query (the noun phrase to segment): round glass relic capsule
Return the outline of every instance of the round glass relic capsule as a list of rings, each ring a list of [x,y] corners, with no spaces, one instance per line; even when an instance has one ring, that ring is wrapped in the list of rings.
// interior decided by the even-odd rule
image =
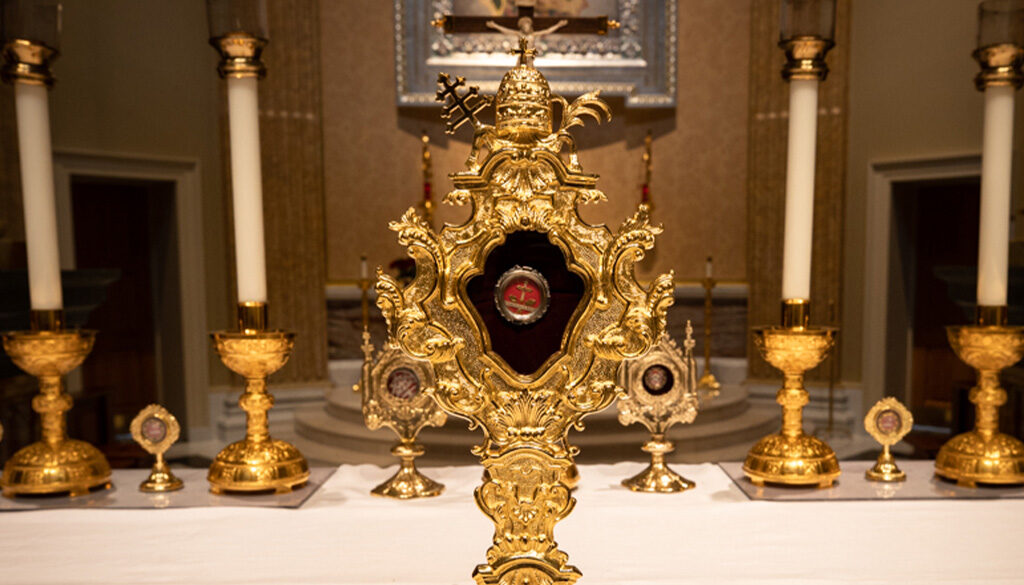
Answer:
[[[540,319],[547,310],[550,299],[550,291],[547,281],[541,273],[533,268],[519,266],[515,266],[503,274],[499,279],[495,288],[495,302],[499,312],[506,320],[514,324],[523,325],[533,323]]]
[[[641,379],[644,390],[649,394],[656,396],[660,396],[669,392],[672,388],[674,384],[674,377],[670,369],[663,365],[657,364],[649,367],[644,371]]]
[[[414,371],[409,368],[401,367],[392,371],[388,376],[386,384],[386,388],[389,394],[396,398],[404,400],[410,400],[416,397],[420,391],[420,382],[419,378]]]
[[[893,435],[898,433],[902,427],[902,421],[899,415],[895,410],[887,409],[878,413],[876,417],[875,423],[880,432],[887,435]]]
[[[149,417],[142,422],[141,429],[141,433],[144,438],[151,443],[158,443],[164,439],[167,435],[167,426],[165,422],[159,418],[155,417]]]

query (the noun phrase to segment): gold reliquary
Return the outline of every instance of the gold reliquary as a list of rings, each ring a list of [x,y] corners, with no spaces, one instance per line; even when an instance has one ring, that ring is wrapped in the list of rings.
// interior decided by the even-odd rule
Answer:
[[[692,327],[688,321],[684,343],[685,353],[666,333],[648,355],[622,363],[620,375],[623,386],[627,388],[628,396],[618,401],[619,422],[624,425],[640,423],[650,431],[652,437],[642,448],[651,455],[651,464],[639,474],[622,482],[624,486],[634,491],[667,493],[680,492],[695,487],[693,482],[682,477],[667,466],[664,457],[675,449],[673,443],[666,438],[667,430],[676,423],[692,423],[697,416],[699,405],[697,390],[696,367],[693,355]]]
[[[568,442],[569,429],[583,430],[583,416],[605,408],[623,392],[616,379],[621,361],[642,356],[661,338],[673,291],[672,273],[659,275],[646,287],[638,283],[633,270],[662,229],[651,224],[644,205],[614,233],[602,225],[589,225],[580,218],[579,207],[606,200],[596,187],[597,175],[583,173],[570,130],[588,116],[600,121],[611,113],[594,91],[569,102],[551,94],[547,81],[535,67],[529,38],[521,38],[518,64],[506,74],[493,100],[442,73],[437,94],[451,133],[465,122],[474,128],[473,146],[464,171],[449,175],[455,186],[444,198],[445,204],[469,207],[469,220],[435,231],[414,208],[389,225],[416,263],[415,279],[405,286],[378,270],[377,302],[387,321],[390,340],[411,357],[431,363],[435,380],[426,390],[445,411],[468,419],[483,431],[483,442],[473,449],[485,467],[484,482],[474,492],[478,506],[493,522],[496,530],[484,563],[473,574],[478,584],[518,583],[559,584],[576,582],[580,574],[554,540],[553,528],[576,505],[565,476],[579,450]],[[476,117],[493,103],[496,123],[488,126]],[[559,104],[560,120],[554,127],[552,104]]]
[[[364,353],[361,381],[354,389],[362,394],[362,407],[365,423],[372,431],[387,426],[398,435],[399,441],[392,449],[392,454],[400,459],[399,469],[392,477],[372,490],[371,494],[400,499],[408,499],[440,495],[445,487],[423,475],[415,467],[415,458],[424,454],[424,447],[415,440],[423,426],[443,426],[448,416],[424,390],[434,385],[434,374],[429,362],[408,357],[399,348],[387,344],[374,358],[374,347],[370,340],[369,332],[364,329],[362,349]]]

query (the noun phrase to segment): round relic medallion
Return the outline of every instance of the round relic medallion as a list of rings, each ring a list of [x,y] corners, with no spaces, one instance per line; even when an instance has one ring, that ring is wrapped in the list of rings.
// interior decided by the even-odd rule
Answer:
[[[537,321],[543,316],[548,307],[550,296],[549,286],[543,275],[533,268],[519,266],[515,266],[503,274],[499,279],[495,289],[495,302],[499,312],[507,321],[519,325],[526,325]]]
[[[875,423],[879,431],[884,434],[891,435],[898,433],[901,429],[902,425],[902,421],[898,413],[890,409],[881,411],[877,414]]]
[[[642,384],[645,391],[654,396],[659,396],[667,393],[672,389],[674,381],[674,377],[671,371],[666,367],[662,365],[652,365],[643,372],[642,379]]]
[[[159,418],[155,417],[149,417],[144,420],[141,425],[141,433],[145,440],[151,443],[158,443],[166,437],[167,433],[167,426],[165,422]]]
[[[388,376],[386,384],[387,391],[394,397],[405,400],[409,400],[417,396],[420,391],[420,380],[414,371],[409,368],[401,367],[392,371]]]

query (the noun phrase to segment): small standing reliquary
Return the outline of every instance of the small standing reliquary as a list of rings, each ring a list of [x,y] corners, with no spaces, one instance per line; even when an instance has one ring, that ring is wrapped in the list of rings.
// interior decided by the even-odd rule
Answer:
[[[184,485],[182,480],[173,474],[164,459],[164,454],[180,437],[180,426],[175,417],[161,405],[151,404],[140,411],[130,424],[130,431],[133,438],[143,449],[156,456],[156,460],[147,479],[140,484],[139,489],[144,492],[166,492],[182,489]]]
[[[374,347],[370,341],[368,332],[364,330],[363,341],[364,360],[361,382],[354,389],[362,393],[362,405],[365,424],[372,430],[388,426],[398,435],[399,441],[392,449],[392,454],[400,458],[400,467],[393,477],[371,490],[374,495],[403,499],[437,496],[443,492],[444,486],[423,475],[417,470],[414,460],[425,453],[423,446],[415,441],[417,435],[424,426],[440,427],[446,422],[447,416],[424,390],[434,385],[434,374],[429,362],[408,357],[396,346],[388,344],[373,359]]]
[[[674,444],[665,438],[668,430],[675,423],[691,423],[697,415],[699,402],[696,387],[696,366],[693,353],[692,327],[688,321],[683,352],[667,334],[643,357],[624,361],[620,369],[621,382],[629,395],[618,400],[619,422],[624,425],[640,423],[651,432],[652,438],[643,446],[643,450],[651,455],[651,464],[639,474],[621,483],[633,491],[669,493],[684,491],[696,485],[671,470],[665,463],[665,456],[674,450]]]
[[[905,480],[905,472],[899,469],[890,451],[890,447],[898,443],[913,427],[913,418],[910,411],[894,397],[886,397],[876,403],[867,414],[864,421],[866,431],[877,441],[883,445],[883,451],[879,456],[874,466],[865,472],[866,478],[873,481],[892,482]]]

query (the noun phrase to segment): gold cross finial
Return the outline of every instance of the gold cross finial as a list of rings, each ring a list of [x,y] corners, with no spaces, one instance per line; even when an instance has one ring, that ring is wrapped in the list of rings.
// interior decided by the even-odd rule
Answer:
[[[519,38],[519,47],[510,51],[509,54],[514,54],[519,55],[519,59],[517,65],[523,65],[532,66],[533,62],[533,58],[536,54],[536,49],[531,46],[528,38],[524,36]]]

